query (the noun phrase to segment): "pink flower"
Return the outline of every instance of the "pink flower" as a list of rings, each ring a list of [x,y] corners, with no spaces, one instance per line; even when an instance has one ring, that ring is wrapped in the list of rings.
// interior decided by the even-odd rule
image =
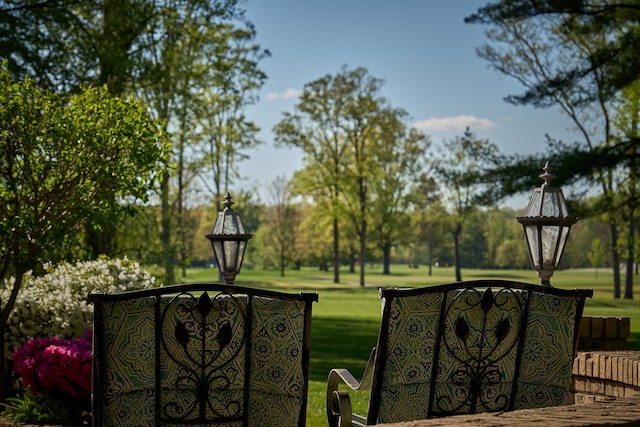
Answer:
[[[13,352],[14,368],[22,379],[23,384],[35,393],[56,396],[60,395],[73,398],[86,398],[90,396],[91,390],[91,372],[92,330],[88,329],[84,337],[72,340],[65,340],[54,337],[47,337],[28,341],[21,347]]]

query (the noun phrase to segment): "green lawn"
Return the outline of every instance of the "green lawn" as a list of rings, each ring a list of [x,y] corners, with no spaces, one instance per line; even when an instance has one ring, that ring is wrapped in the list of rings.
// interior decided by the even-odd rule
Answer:
[[[404,265],[392,265],[390,275],[383,275],[380,266],[369,267],[366,276],[367,285],[363,288],[359,286],[359,273],[341,272],[341,285],[333,284],[333,272],[322,272],[315,269],[304,269],[297,271],[286,271],[285,277],[280,277],[279,272],[271,271],[243,270],[235,281],[238,285],[260,287],[287,292],[306,291],[317,291],[320,299],[313,306],[309,399],[307,422],[308,427],[326,426],[325,402],[326,378],[330,368],[347,368],[359,379],[372,349],[375,346],[381,314],[381,306],[377,291],[379,287],[411,287],[456,281],[453,268],[433,268],[433,275],[429,277],[427,268],[411,269]],[[552,286],[560,288],[594,288],[594,298],[586,302],[585,315],[630,317],[631,321],[630,348],[640,350],[640,288],[634,292],[634,300],[613,300],[612,272],[600,270],[596,276],[595,270],[563,270],[555,273],[551,280]],[[465,270],[461,271],[464,280],[496,278],[538,283],[535,272],[528,270]],[[217,281],[217,271],[213,269],[194,269],[189,271],[183,282]],[[367,393],[362,391],[353,402],[356,413],[365,413],[367,404]]]

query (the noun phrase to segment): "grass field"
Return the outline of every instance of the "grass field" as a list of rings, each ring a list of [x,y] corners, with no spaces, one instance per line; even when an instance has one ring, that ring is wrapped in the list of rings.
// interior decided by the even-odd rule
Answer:
[[[348,368],[356,377],[360,378],[372,349],[375,345],[381,316],[381,306],[378,294],[378,287],[414,287],[455,281],[454,268],[435,268],[431,277],[426,267],[411,269],[404,265],[391,265],[391,275],[383,275],[380,265],[367,268],[365,288],[359,286],[359,273],[341,272],[341,284],[333,284],[333,272],[322,272],[315,269],[304,269],[297,271],[286,271],[285,277],[280,277],[279,272],[272,271],[242,270],[235,283],[243,286],[260,287],[287,292],[308,291],[318,291],[319,301],[313,305],[309,398],[307,418],[307,427],[326,427],[325,401],[326,377],[331,368]],[[631,337],[629,344],[632,349],[640,350],[640,289],[634,291],[634,300],[614,300],[611,270],[595,270],[558,270],[551,279],[552,286],[560,288],[592,288],[595,296],[585,304],[585,315],[630,317],[631,321]],[[462,270],[463,280],[484,279],[505,279],[538,284],[536,273],[528,270]],[[182,278],[182,282],[217,281],[217,269],[193,269],[187,271],[187,277]],[[355,413],[366,413],[368,394],[360,391],[353,402]]]

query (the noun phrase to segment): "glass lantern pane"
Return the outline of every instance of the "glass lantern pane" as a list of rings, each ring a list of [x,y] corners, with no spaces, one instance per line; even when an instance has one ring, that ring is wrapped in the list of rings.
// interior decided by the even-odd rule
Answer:
[[[237,234],[245,234],[245,231],[243,223],[240,216],[236,214],[235,218],[237,222],[236,226],[237,228]]]
[[[561,190],[558,194],[558,203],[560,215],[562,217],[567,217],[569,216],[568,211],[565,199]]]
[[[217,235],[222,234],[223,230],[224,222],[224,214],[223,212],[219,212],[215,223],[212,232],[212,234]]]
[[[540,192],[537,188],[531,195],[530,201],[524,214],[525,217],[534,217],[539,216],[540,206]]]
[[[568,227],[562,227],[559,245],[554,265],[556,266],[559,265],[560,260],[562,253],[563,253],[565,244],[567,240],[570,228]]]
[[[540,260],[539,253],[539,243],[537,230],[537,226],[526,226],[525,229],[526,238],[529,246],[530,256],[534,267],[539,265]]]
[[[558,193],[554,192],[544,192],[544,196],[543,200],[541,216],[548,217],[560,217],[560,212],[558,204],[558,196],[557,198]]]
[[[238,246],[239,242],[237,241],[224,241],[225,259],[225,271],[236,271],[236,267],[238,250]]]
[[[226,214],[223,229],[223,234],[228,235],[232,235],[237,234],[237,227],[235,219],[233,215],[229,214]]]
[[[557,226],[543,226],[541,232],[543,263],[543,265],[548,265],[546,266],[554,265],[557,245],[559,235],[561,227]]]
[[[223,274],[226,270],[225,266],[226,267],[224,259],[224,254],[222,244],[222,242],[218,241],[213,241],[212,244],[214,253],[218,267]]]
[[[240,241],[238,257],[236,269],[236,272],[239,273],[242,265],[245,250],[247,241]]]

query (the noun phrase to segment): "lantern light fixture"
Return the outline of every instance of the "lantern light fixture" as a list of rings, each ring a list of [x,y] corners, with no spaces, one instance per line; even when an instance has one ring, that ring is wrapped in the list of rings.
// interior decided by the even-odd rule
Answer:
[[[545,181],[540,187],[534,189],[523,217],[517,217],[518,222],[522,224],[526,238],[531,266],[537,273],[543,286],[551,286],[550,279],[554,271],[558,267],[568,236],[571,226],[576,223],[578,217],[571,217],[568,212],[562,189],[551,186],[550,181],[556,176],[551,173],[552,169],[547,161],[543,169],[544,173],[539,176]]]
[[[224,209],[219,212],[211,234],[205,235],[211,242],[218,269],[227,284],[233,284],[236,276],[240,271],[243,260],[247,241],[253,236],[246,233],[243,223],[239,214],[234,211],[231,207],[234,203],[231,199],[229,192],[227,192],[223,203]]]

